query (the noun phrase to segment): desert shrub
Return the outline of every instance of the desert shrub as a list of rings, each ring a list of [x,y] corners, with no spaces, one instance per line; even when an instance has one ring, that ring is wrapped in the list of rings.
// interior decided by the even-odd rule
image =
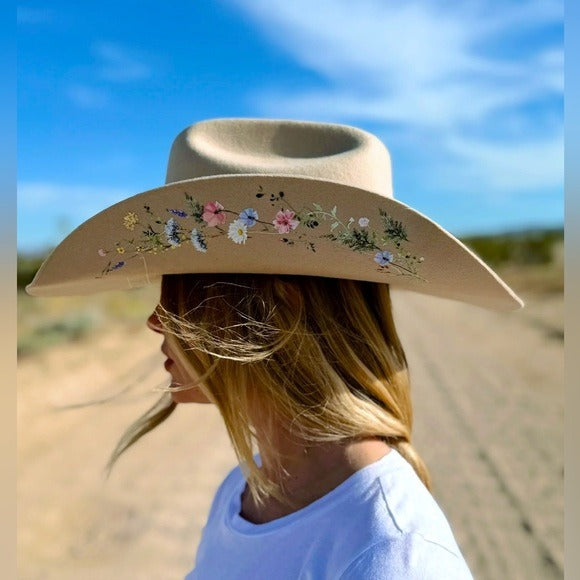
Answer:
[[[18,289],[23,289],[32,281],[44,258],[45,257],[32,256],[18,255],[17,260],[17,285]]]
[[[18,356],[24,356],[33,354],[49,346],[65,342],[74,342],[80,340],[92,332],[96,325],[96,321],[93,317],[86,315],[73,316],[52,320],[47,320],[23,333],[19,337],[17,347],[17,352]]]
[[[563,229],[558,229],[529,231],[493,236],[481,236],[465,237],[461,240],[484,260],[493,266],[504,265],[508,263],[520,265],[538,265],[552,263],[555,245],[563,241]]]

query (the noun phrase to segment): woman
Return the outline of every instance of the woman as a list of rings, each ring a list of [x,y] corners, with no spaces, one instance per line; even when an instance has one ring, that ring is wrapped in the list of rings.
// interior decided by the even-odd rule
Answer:
[[[430,494],[428,471],[410,443],[412,416],[406,359],[393,322],[389,292],[390,285],[505,310],[521,307],[521,300],[484,264],[448,232],[392,197],[389,154],[377,138],[353,127],[315,123],[228,119],[200,122],[178,135],[171,152],[166,185],[114,205],[76,229],[49,257],[28,289],[30,293],[46,295],[81,293],[140,285],[162,277],[161,301],[147,323],[164,337],[165,366],[172,378],[169,395],[128,430],[112,456],[111,463],[136,440],[169,416],[177,403],[213,402],[219,409],[241,464],[222,483],[215,497],[190,578],[416,578],[459,579],[472,578],[444,516]]]

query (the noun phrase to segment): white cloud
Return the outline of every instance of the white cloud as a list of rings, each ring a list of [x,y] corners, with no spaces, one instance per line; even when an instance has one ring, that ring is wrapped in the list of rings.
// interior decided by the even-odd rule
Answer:
[[[115,84],[137,82],[150,78],[152,74],[151,67],[143,62],[145,57],[128,48],[117,43],[100,41],[93,44],[91,50],[94,59],[89,68],[90,74],[90,79],[83,81],[70,83],[65,88],[65,93],[75,106],[86,109],[97,109],[105,107],[111,100]]]
[[[66,89],[66,94],[73,103],[79,107],[89,109],[102,108],[108,103],[109,99],[108,93],[105,89],[78,84],[71,84]]]
[[[97,61],[98,76],[106,81],[113,82],[129,82],[147,79],[151,76],[151,71],[148,65],[143,62],[143,57],[139,56],[127,48],[117,43],[107,42],[96,42],[93,47],[93,52]]]
[[[456,136],[449,139],[446,144],[447,148],[461,160],[453,172],[455,179],[461,174],[463,182],[469,180],[474,184],[474,189],[480,190],[483,183],[497,193],[527,193],[553,187],[562,182],[564,170],[563,151],[563,134],[559,132],[541,139],[527,141],[523,143],[497,143],[481,140],[468,140]]]
[[[283,111],[291,116],[307,118],[311,117],[333,119],[340,118],[349,120],[403,123],[421,128],[430,127],[440,130],[446,130],[467,123],[477,123],[500,108],[520,105],[526,102],[521,89],[515,88],[499,92],[488,91],[483,86],[477,98],[473,98],[473,87],[469,88],[457,83],[450,83],[446,86],[438,87],[426,87],[420,91],[411,91],[403,98],[399,95],[388,94],[360,95],[345,88],[330,90],[306,92],[290,96],[284,96],[272,91],[265,91],[255,97],[254,101],[266,115],[277,116]]]
[[[522,2],[518,8],[495,3],[486,14],[481,2],[452,10],[426,2],[397,2],[362,0],[355,5],[350,1],[336,0],[277,2],[262,0],[237,0],[240,5],[256,19],[273,42],[280,45],[301,64],[315,71],[330,81],[330,88],[313,94],[300,92],[268,93],[259,102],[264,105],[267,98],[276,98],[276,105],[291,110],[295,102],[300,113],[305,106],[314,106],[315,110],[357,111],[360,118],[378,119],[404,121],[418,124],[451,125],[466,120],[475,121],[502,107],[520,105],[533,99],[561,91],[563,72],[561,47],[549,47],[521,58],[488,57],[480,46],[501,34],[508,35],[515,20],[520,31],[536,26],[540,16],[556,22],[561,16],[557,3]]]
[[[248,97],[262,115],[388,125],[394,123],[419,145],[426,132],[439,141],[449,163],[466,163],[466,177],[483,179],[482,185],[505,191],[524,191],[531,186],[562,187],[562,117],[558,109],[563,90],[563,50],[561,41],[542,40],[543,27],[562,24],[563,6],[561,1],[549,0],[445,2],[433,0],[360,0],[355,3],[350,0],[295,0],[288,2],[265,0],[231,0],[255,21],[268,39],[288,53],[297,63],[317,73],[322,81],[321,88],[264,86]],[[487,162],[490,170],[480,170]]]

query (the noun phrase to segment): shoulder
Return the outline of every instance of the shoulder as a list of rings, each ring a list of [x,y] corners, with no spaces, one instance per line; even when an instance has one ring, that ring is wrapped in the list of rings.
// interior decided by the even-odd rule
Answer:
[[[423,579],[428,580],[449,579],[460,580],[472,578],[446,517],[436,501],[420,480],[413,469],[402,456],[393,450],[387,467],[376,474],[373,509],[368,511],[365,517],[367,528],[373,532],[361,536],[362,541],[350,555],[341,578],[347,579],[362,578],[377,579],[390,578]]]
[[[218,488],[218,492],[223,489],[231,488],[239,484],[245,480],[242,469],[239,464],[230,469],[230,470]]]
[[[390,528],[398,530],[396,536],[416,535],[435,545],[440,545],[452,552],[459,551],[452,530],[446,517],[432,494],[428,491],[411,466],[401,455],[395,452],[393,463],[398,468],[382,474],[379,479],[382,501],[388,513],[391,524]]]
[[[355,580],[363,578],[370,580],[385,580],[391,578],[403,578],[407,580],[474,580],[460,552],[453,551],[442,545],[431,541],[417,533],[403,534],[397,538],[389,538],[371,546],[352,561],[341,575],[339,580]]]
[[[219,486],[214,496],[208,516],[208,520],[212,520],[217,513],[223,511],[227,506],[235,491],[242,488],[245,483],[245,479],[240,466],[238,465],[231,469]]]

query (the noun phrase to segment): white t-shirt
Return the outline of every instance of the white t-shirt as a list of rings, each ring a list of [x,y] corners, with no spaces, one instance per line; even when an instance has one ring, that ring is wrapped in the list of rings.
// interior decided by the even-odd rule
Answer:
[[[213,502],[197,553],[195,567],[185,580],[396,580],[472,580],[472,576],[458,547],[446,518],[411,466],[394,448],[383,458],[361,469],[323,497],[296,512],[264,524],[253,524],[240,516],[241,498],[246,483],[239,466],[232,470],[220,487]]]

